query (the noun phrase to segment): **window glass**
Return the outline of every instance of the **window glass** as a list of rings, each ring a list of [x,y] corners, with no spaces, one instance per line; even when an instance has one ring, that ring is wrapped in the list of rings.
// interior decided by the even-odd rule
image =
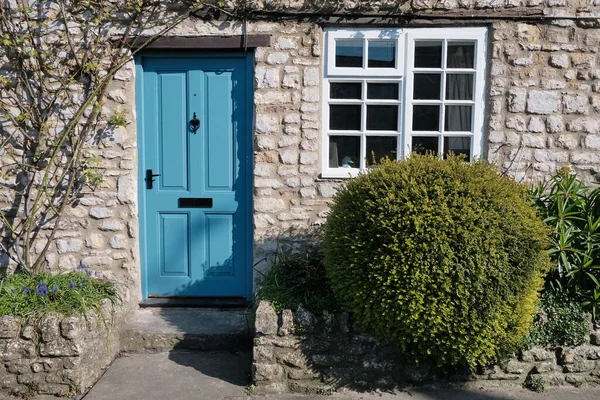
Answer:
[[[448,73],[446,76],[446,100],[473,100],[473,74],[454,74]]]
[[[415,74],[414,78],[413,99],[418,100],[422,100],[431,99],[440,100],[441,74],[437,73],[438,74]]]
[[[363,64],[363,56],[364,52],[363,49],[364,45],[362,40],[336,40],[336,47],[335,62],[337,67],[355,67],[362,68]]]
[[[356,136],[330,136],[329,149],[329,168],[360,168],[360,137]]]
[[[396,68],[396,41],[371,40],[368,44],[368,68]]]
[[[398,130],[398,106],[394,105],[367,105],[367,130],[382,131],[382,130],[393,131]]]
[[[444,140],[445,157],[450,153],[457,155],[462,155],[466,156],[466,160],[470,162],[471,142],[472,141],[471,137],[445,137]]]
[[[415,153],[423,155],[430,154],[437,155],[438,151],[439,143],[438,137],[428,137],[412,136],[412,144],[411,151]]]
[[[399,100],[399,83],[377,83],[369,82],[367,88],[367,97],[370,99],[382,99]]]
[[[330,111],[330,130],[361,130],[361,105],[330,105],[329,109]]]
[[[447,57],[447,68],[474,68],[474,60],[475,46],[473,42],[451,42],[448,44]]]
[[[413,105],[413,114],[412,129],[415,131],[439,131],[439,117],[440,106],[436,105]]]
[[[349,83],[345,82],[344,83],[338,82],[330,82],[330,97],[333,99],[362,99],[362,83],[360,82]]]
[[[445,131],[464,132],[470,132],[472,129],[472,106],[468,105],[447,105],[445,111]]]
[[[367,165],[371,165],[379,163],[383,159],[387,158],[391,160],[397,160],[397,150],[398,136],[384,136],[386,137],[371,136],[367,137],[366,154],[366,161]]]
[[[414,63],[414,67],[419,68],[441,68],[442,60],[442,41],[415,41]]]

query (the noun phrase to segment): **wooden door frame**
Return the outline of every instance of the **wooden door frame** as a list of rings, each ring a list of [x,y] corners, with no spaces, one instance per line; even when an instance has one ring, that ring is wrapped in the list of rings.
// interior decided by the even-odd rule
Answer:
[[[168,51],[148,51],[135,55],[135,89],[136,133],[138,164],[137,178],[138,192],[137,217],[138,223],[140,280],[142,301],[148,299],[148,278],[146,258],[147,254],[147,238],[144,218],[146,209],[145,184],[143,173],[145,169],[145,151],[143,138],[144,132],[144,107],[143,78],[144,74],[143,63],[144,58],[204,58],[208,59],[231,58],[240,58],[245,59],[245,85],[246,89],[245,104],[247,118],[240,134],[246,142],[246,154],[244,159],[240,160],[245,176],[247,198],[245,203],[240,205],[240,210],[246,214],[247,226],[245,237],[240,239],[244,242],[243,248],[245,272],[245,297],[247,301],[251,301],[253,293],[253,270],[252,266],[253,254],[253,174],[253,136],[254,114],[254,52],[236,52]]]

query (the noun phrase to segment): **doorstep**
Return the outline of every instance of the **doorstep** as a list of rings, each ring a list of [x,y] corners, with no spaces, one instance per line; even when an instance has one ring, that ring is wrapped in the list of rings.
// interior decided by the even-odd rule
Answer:
[[[187,308],[141,308],[134,312],[127,323],[121,328],[121,351],[127,353],[161,352],[175,350],[198,350],[203,351],[226,350],[234,352],[251,350],[252,345],[253,325],[250,321],[250,310],[242,309],[209,309]]]

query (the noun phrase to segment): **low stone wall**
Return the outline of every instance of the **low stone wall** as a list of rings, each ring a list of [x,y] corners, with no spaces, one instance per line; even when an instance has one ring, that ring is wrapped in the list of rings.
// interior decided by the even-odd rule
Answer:
[[[119,333],[115,325],[115,315],[107,305],[104,319],[93,313],[82,316],[65,317],[55,313],[51,313],[35,321],[24,321],[12,316],[0,317],[0,356],[4,368],[0,368],[0,387],[16,394],[37,393],[64,396],[82,393],[91,387],[101,375],[103,369],[109,366],[119,352]]]
[[[257,390],[261,392],[279,393],[288,392],[317,393],[329,392],[338,387],[347,387],[356,389],[379,388],[391,388],[411,384],[426,384],[436,379],[432,374],[414,368],[392,344],[379,342],[351,321],[347,313],[333,314],[325,313],[321,316],[316,316],[301,308],[295,314],[289,309],[277,314],[268,302],[260,301],[256,311],[252,375]],[[483,369],[476,374],[455,375],[451,381],[464,385],[491,386],[507,385],[521,386],[529,374],[533,375],[550,385],[584,384],[593,385],[600,384],[600,329],[591,333],[589,343],[575,348],[542,349],[536,348],[521,352],[518,356],[506,362],[488,369]]]

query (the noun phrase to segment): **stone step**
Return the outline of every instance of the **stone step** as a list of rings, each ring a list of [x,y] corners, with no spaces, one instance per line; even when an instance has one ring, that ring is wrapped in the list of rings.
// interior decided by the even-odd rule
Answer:
[[[183,349],[192,350],[210,351],[214,350],[243,351],[250,350],[252,346],[252,324],[249,320],[250,311],[242,310],[231,310],[184,308],[143,308],[137,310],[121,329],[121,351],[128,353],[160,352]]]

